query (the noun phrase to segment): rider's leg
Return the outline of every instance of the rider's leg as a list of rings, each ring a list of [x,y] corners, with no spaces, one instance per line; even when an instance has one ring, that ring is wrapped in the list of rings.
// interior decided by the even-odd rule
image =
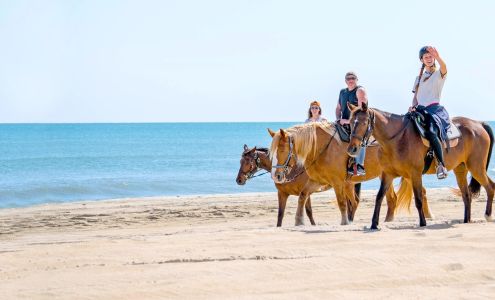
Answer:
[[[360,175],[364,175],[365,170],[364,169],[364,164],[366,151],[366,147],[364,146],[362,147],[361,147],[357,156],[356,157],[356,162],[358,170],[358,173],[363,173]]]
[[[438,136],[438,129],[434,122],[432,117],[429,114],[427,117],[427,130],[425,133],[425,135],[429,141],[436,157],[438,161],[439,165],[437,169],[437,177],[440,179],[447,177],[447,171],[445,167],[444,159],[443,155],[442,146],[440,140]]]

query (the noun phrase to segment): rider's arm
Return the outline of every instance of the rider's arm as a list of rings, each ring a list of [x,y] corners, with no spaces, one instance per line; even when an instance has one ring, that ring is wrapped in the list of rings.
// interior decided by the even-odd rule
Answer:
[[[440,66],[440,72],[442,79],[444,78],[447,73],[447,68],[445,63],[439,54],[435,47],[428,47],[428,52],[439,62]]]
[[[447,73],[447,68],[445,62],[441,58],[439,55],[437,58],[438,63],[439,61],[440,67],[440,73],[442,78],[444,78]]]
[[[339,101],[336,108],[335,114],[336,116],[336,120],[339,120],[341,117],[341,106],[340,101]]]
[[[356,91],[356,95],[358,99],[358,106],[361,107],[362,103],[364,103],[368,104],[368,101],[366,92],[364,88],[361,87]]]

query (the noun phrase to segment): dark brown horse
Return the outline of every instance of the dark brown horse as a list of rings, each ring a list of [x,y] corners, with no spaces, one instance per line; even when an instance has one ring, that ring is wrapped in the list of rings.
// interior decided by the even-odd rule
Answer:
[[[303,199],[308,198],[304,205],[306,213],[312,225],[315,225],[312,211],[310,195],[315,192],[319,192],[326,191],[332,187],[328,185],[324,186],[311,182],[305,172],[303,172],[292,181],[287,183],[279,184],[275,184],[278,192],[278,210],[277,227],[281,227],[286,206],[287,200],[290,195],[301,196],[302,194]],[[262,170],[269,172],[271,171],[271,163],[268,152],[268,149],[255,147],[250,150],[247,145],[244,145],[244,150],[241,156],[239,172],[236,181],[238,185],[243,185],[259,171]],[[296,226],[304,224],[301,212],[300,216],[296,215]],[[293,169],[295,175],[299,174],[302,169]],[[355,191],[359,194],[359,189]]]
[[[378,160],[378,146],[368,147],[365,163],[366,169],[366,176],[355,176],[349,180],[347,173],[347,144],[341,141],[334,125],[327,123],[312,123],[308,124],[297,125],[286,130],[281,129],[277,132],[269,131],[273,139],[270,151],[274,165],[272,176],[275,182],[284,183],[291,176],[287,174],[299,164],[303,166],[311,180],[319,184],[330,184],[334,189],[342,218],[341,225],[349,224],[347,211],[348,199],[354,198],[353,187],[354,183],[369,180],[377,177],[381,174],[382,170]],[[399,202],[405,200],[401,192],[411,182],[407,181],[402,182],[398,198],[391,186],[387,191],[387,197],[388,209],[386,221],[392,221]],[[297,156],[297,160],[291,159]]]
[[[381,177],[381,185],[377,195],[371,228],[377,229],[379,220],[380,206],[385,192],[391,185],[394,178],[401,176],[411,181],[421,226],[426,226],[426,222],[422,207],[424,203],[422,191],[422,173],[424,166],[424,159],[428,149],[423,143],[412,122],[407,115],[397,115],[370,108],[365,105],[360,108],[350,105],[352,112],[351,116],[352,136],[348,149],[349,156],[355,155],[361,146],[362,142],[371,133],[381,146],[379,157],[383,170]],[[488,124],[461,117],[452,118],[453,123],[458,126],[462,135],[457,145],[445,152],[445,161],[447,169],[453,170],[465,204],[464,223],[471,222],[471,196],[479,194],[481,184],[487,192],[487,202],[485,216],[487,220],[491,220],[493,198],[495,185],[486,172],[492,151],[494,138],[492,130]],[[472,176],[471,182],[468,186],[467,177],[468,170]],[[432,174],[436,171],[432,164],[427,173]]]

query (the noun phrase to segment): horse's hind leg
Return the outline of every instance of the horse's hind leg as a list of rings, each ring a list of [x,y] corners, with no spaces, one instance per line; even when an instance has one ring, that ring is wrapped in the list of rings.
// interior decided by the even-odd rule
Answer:
[[[310,221],[311,225],[316,225],[316,224],[313,218],[312,208],[311,203],[311,199],[309,195],[308,197],[305,206],[306,213]]]
[[[281,227],[283,219],[287,201],[289,195],[283,192],[279,191],[278,192],[278,202],[279,206],[278,210],[277,227]]]
[[[478,163],[478,165],[475,169],[470,163],[472,161],[469,161],[468,166],[469,172],[470,170],[472,177],[476,180],[483,186],[486,191],[487,195],[487,202],[486,206],[485,217],[487,221],[493,221],[492,214],[492,206],[494,195],[495,183],[489,178],[487,174],[484,166]]]
[[[465,210],[464,211],[464,223],[468,223],[471,222],[471,206],[472,200],[470,192],[468,187],[467,176],[467,172],[468,172],[466,167],[465,164],[462,164],[454,168],[454,173],[456,177],[457,183],[462,195]]]

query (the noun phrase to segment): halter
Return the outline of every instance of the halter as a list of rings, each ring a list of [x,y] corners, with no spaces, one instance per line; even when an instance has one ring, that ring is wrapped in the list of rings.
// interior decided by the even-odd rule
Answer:
[[[278,165],[272,166],[272,170],[274,168],[282,168],[285,176],[286,175],[290,172],[291,167],[288,165],[292,157],[294,156],[293,151],[293,143],[292,138],[293,137],[289,136],[289,153],[287,158],[284,164],[282,165]]]
[[[356,117],[354,124],[354,129],[351,135],[351,138],[356,138],[360,140],[361,140],[361,146],[363,147],[367,145],[368,143],[374,128],[375,122],[375,116],[374,111],[373,111],[369,109],[370,113],[366,115],[370,116],[369,117],[367,121],[367,129],[364,135],[362,136],[355,134],[356,125],[359,123]]]

